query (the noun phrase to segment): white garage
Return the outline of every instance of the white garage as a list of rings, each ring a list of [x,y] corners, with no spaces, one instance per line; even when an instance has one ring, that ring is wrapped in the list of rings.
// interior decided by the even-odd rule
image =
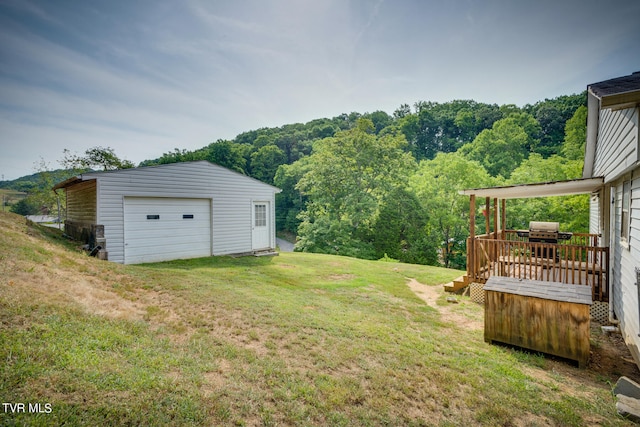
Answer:
[[[217,255],[241,254],[271,251],[275,248],[275,194],[282,190],[207,161],[195,161],[112,171],[84,173],[57,184],[53,190],[64,189],[67,203],[65,226],[66,233],[95,247],[100,245],[110,261],[128,264],[154,262]]]
[[[156,198],[146,197],[124,197],[124,250],[127,263],[139,263],[154,262],[185,258],[205,257],[212,255],[211,240],[211,199]]]

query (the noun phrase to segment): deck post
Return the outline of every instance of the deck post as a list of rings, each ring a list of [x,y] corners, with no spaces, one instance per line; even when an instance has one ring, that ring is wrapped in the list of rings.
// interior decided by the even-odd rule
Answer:
[[[485,214],[486,212],[485,219],[485,234],[489,237],[491,233],[490,226],[490,214],[491,210],[490,201],[490,197],[486,197],[485,202]]]
[[[468,276],[471,281],[475,280],[475,218],[475,195],[471,193],[470,198],[470,224],[469,247],[467,248],[468,254],[467,270]]]
[[[500,238],[498,236],[498,229],[499,231],[498,224],[498,199],[494,197],[493,208],[493,218],[494,226],[493,224],[494,232],[494,238],[496,239]]]
[[[498,205],[497,198],[493,198],[493,240],[499,240],[498,217]],[[491,251],[492,261],[497,261],[499,254],[498,244],[494,245]]]
[[[502,239],[505,240],[506,238],[506,199],[502,199],[501,202],[501,223]]]

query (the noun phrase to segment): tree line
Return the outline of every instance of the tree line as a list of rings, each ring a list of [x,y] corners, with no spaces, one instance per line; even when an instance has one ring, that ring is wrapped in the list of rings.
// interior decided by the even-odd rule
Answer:
[[[198,160],[207,160],[283,189],[277,197],[277,229],[297,235],[297,250],[337,254],[373,259],[386,257],[406,262],[443,265],[463,269],[469,220],[468,198],[458,195],[459,189],[579,178],[581,174],[586,134],[586,93],[549,99],[522,107],[481,103],[471,100],[458,100],[445,103],[423,102],[402,105],[390,115],[385,112],[353,113],[271,128],[263,128],[241,133],[232,140],[219,140],[194,151],[177,148],[156,159],[141,162],[143,166]],[[553,220],[569,231],[585,231],[588,223],[588,199],[582,195],[560,200],[556,198],[508,201],[507,228],[527,228],[529,220]],[[480,234],[485,221],[478,221]]]
[[[277,197],[277,229],[297,235],[297,250],[346,255],[371,259],[386,257],[412,263],[438,264],[464,268],[469,219],[468,198],[457,195],[459,189],[580,178],[586,135],[586,93],[550,99],[522,107],[481,103],[471,100],[458,100],[445,103],[423,102],[402,105],[390,115],[382,111],[362,114],[354,113],[273,128],[264,128],[242,133],[231,141],[219,140],[195,152],[177,149],[142,164],[149,165],[192,160],[209,160],[283,189]],[[585,232],[588,224],[587,196],[509,201],[507,228],[527,228],[529,220],[558,220],[564,229]],[[478,221],[480,234],[485,221]]]

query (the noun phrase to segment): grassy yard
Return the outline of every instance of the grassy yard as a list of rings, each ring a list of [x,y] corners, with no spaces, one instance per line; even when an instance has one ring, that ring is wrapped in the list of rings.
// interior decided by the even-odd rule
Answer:
[[[456,270],[290,252],[273,258],[241,258],[219,257],[134,266],[115,265],[86,257],[54,230],[28,225],[18,216],[0,213],[0,397],[3,402],[26,403],[25,413],[0,410],[0,425],[466,425],[628,425],[616,415],[611,386],[618,374],[580,370],[569,363],[483,342],[482,308],[463,296],[458,304],[448,304],[439,285],[461,274]],[[413,278],[439,297],[430,304],[419,298],[407,284]],[[40,413],[28,413],[28,404],[41,403]]]

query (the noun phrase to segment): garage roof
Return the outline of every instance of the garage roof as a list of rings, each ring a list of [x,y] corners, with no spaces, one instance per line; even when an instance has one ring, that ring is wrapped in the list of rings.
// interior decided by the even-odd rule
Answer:
[[[191,164],[206,164],[216,168],[221,168],[227,171],[240,176],[246,179],[251,180],[259,184],[273,189],[276,193],[280,193],[282,190],[274,186],[261,181],[252,177],[213,163],[205,160],[199,160],[193,161],[147,166],[132,168],[102,171],[89,171],[76,176],[71,177],[64,181],[58,183],[52,188],[54,191],[60,189],[72,186],[80,182],[95,179],[98,177],[113,174],[124,174],[135,173],[140,170],[151,169],[176,168],[187,167]]]

